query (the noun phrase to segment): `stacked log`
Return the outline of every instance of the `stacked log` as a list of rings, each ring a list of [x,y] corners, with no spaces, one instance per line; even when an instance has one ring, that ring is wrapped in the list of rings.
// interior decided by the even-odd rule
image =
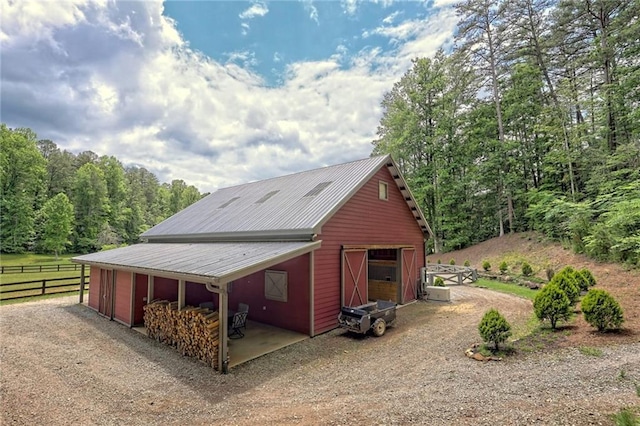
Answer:
[[[144,306],[144,321],[148,336],[160,342],[174,347],[183,355],[197,358],[216,369],[218,368],[219,324],[219,313],[206,308],[200,308],[188,306],[178,311],[178,303],[164,300],[156,300]]]

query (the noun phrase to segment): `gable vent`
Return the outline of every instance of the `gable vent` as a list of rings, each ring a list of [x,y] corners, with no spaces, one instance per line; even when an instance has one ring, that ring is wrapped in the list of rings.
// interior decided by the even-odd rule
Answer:
[[[279,190],[274,190],[276,191],[272,191],[266,194],[261,198],[254,203],[256,204],[261,204],[265,202],[279,192]]]
[[[324,182],[320,183],[317,185],[307,193],[303,196],[306,197],[310,197],[315,196],[321,193],[324,189],[330,185],[334,181],[327,181],[329,182]]]
[[[233,198],[232,198],[223,204],[218,207],[218,209],[222,209],[228,206],[240,198],[241,197],[235,197]]]

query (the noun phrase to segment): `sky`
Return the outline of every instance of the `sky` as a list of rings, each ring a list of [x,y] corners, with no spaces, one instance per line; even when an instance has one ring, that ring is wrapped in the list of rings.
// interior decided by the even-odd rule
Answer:
[[[145,167],[165,183],[178,178],[206,193],[229,186],[369,157],[382,113],[381,99],[411,66],[412,58],[432,56],[439,48],[450,49],[457,20],[453,6],[455,0],[398,1],[393,0],[207,1],[116,1],[108,0],[30,1],[0,0],[0,120],[10,128],[29,127],[42,139],[50,139],[61,148],[77,153],[90,150],[99,155],[115,155],[125,166]]]

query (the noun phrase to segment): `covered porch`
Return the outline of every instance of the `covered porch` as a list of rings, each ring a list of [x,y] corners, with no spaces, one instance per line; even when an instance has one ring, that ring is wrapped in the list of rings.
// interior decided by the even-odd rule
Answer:
[[[251,360],[307,339],[310,337],[304,334],[249,320],[247,323],[247,328],[243,330],[244,338],[238,339],[228,339],[228,356],[229,360],[228,365],[232,368]],[[132,329],[147,336],[147,331],[145,326],[136,326]]]
[[[304,266],[294,268],[290,285],[285,284],[283,297],[265,301],[264,294],[257,299],[250,299],[257,289],[269,289],[270,282],[263,277],[268,269],[312,252],[320,246],[321,241],[303,242],[144,244],[73,258],[76,262],[92,266],[92,274],[99,274],[99,293],[91,294],[89,306],[101,313],[147,334],[143,327],[138,327],[143,305],[159,298],[172,303],[174,312],[189,311],[188,306],[197,306],[203,300],[214,301],[211,311],[218,313],[216,320],[218,355],[217,369],[222,372],[249,360],[307,338],[309,334],[299,332],[311,329],[310,319],[311,299],[307,295],[312,293],[311,266],[307,255],[304,262],[293,262]],[[230,311],[235,310],[239,301],[250,303],[249,320],[242,339],[229,339]],[[280,327],[295,329],[300,320],[305,324],[301,330],[291,331]],[[102,309],[98,301],[111,305],[108,309]],[[302,309],[290,309],[302,303]]]

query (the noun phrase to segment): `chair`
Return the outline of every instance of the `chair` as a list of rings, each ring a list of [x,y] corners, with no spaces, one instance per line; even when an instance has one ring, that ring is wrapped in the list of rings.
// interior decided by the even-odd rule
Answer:
[[[247,312],[238,312],[233,315],[232,320],[230,326],[229,338],[234,339],[245,337],[241,330],[242,328],[246,328],[246,324]]]
[[[249,309],[249,305],[244,303],[238,303],[238,312],[246,312],[248,317]],[[244,329],[246,330],[246,322],[245,325]]]

